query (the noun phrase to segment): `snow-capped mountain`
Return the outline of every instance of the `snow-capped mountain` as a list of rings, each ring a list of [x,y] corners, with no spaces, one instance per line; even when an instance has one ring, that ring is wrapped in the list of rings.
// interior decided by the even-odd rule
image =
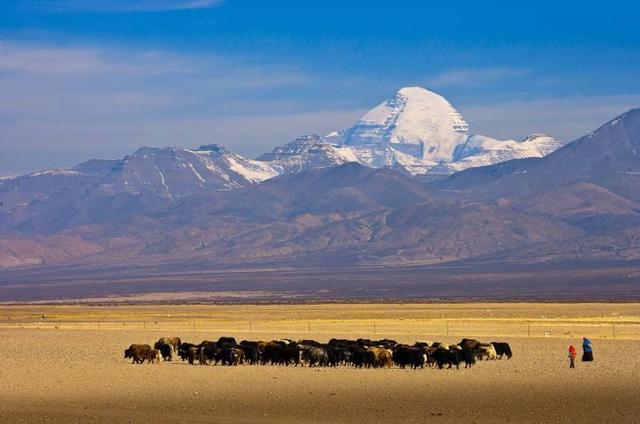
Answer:
[[[522,159],[532,157],[543,157],[551,153],[561,147],[564,143],[546,134],[533,134],[522,140],[498,140],[488,137],[480,135],[476,135],[470,136],[465,144],[455,152],[453,161],[445,164],[441,167],[449,173],[452,173],[474,167],[485,166],[516,159]]]
[[[640,261],[640,196],[638,188],[640,173],[640,110],[631,110],[585,136],[537,160],[528,156],[541,155],[557,147],[549,137],[537,135],[522,141],[500,141],[472,135],[454,151],[454,159],[437,166],[472,165],[523,155],[528,158],[460,171],[448,178],[427,182],[390,169],[372,169],[354,161],[337,166],[324,166],[336,160],[348,160],[344,153],[354,151],[352,146],[330,144],[316,136],[300,139],[269,154],[264,161],[247,160],[215,145],[192,149],[142,149],[120,160],[93,160],[68,169],[58,169],[0,180],[0,267],[43,264],[70,265],[73,270],[95,265],[113,268],[161,265],[183,271],[185,266],[240,267],[315,265],[424,265],[462,260],[536,264],[582,261]],[[369,149],[383,157],[393,149],[395,157],[418,162],[423,159],[395,150],[390,144]],[[307,164],[321,168],[295,173]],[[317,161],[298,161],[313,156]],[[277,178],[269,176],[290,172]]]
[[[141,148],[132,154],[116,160],[90,160],[72,168],[48,170],[0,180],[0,224],[21,228],[25,231],[53,231],[76,225],[88,224],[148,212],[166,204],[167,200],[177,200],[193,194],[236,189],[276,176],[278,172],[269,163],[246,159],[214,144],[194,149],[174,148]],[[48,212],[45,220],[41,213],[45,208]]]
[[[150,189],[161,195],[169,197],[179,197],[203,189],[231,189],[262,181],[278,174],[268,163],[247,159],[229,151],[221,145],[211,144],[192,149],[170,147],[161,149],[157,148],[142,148],[118,162],[123,166],[121,171],[111,176],[132,192],[139,192]],[[87,164],[83,164],[73,169],[82,170],[87,169]]]
[[[292,174],[354,162],[373,168],[392,168],[413,175],[436,174],[450,174],[469,168],[494,164],[513,159],[545,156],[564,144],[549,136],[533,135],[521,141],[509,140],[503,141],[480,135],[469,135],[467,123],[449,102],[440,95],[419,87],[408,87],[398,91],[395,96],[369,111],[351,127],[322,137],[315,135],[301,137],[254,160],[245,158],[215,144],[192,149],[172,147],[162,148],[142,148],[132,154],[116,160],[91,160],[71,168],[57,169],[0,179],[0,197],[3,205],[0,209],[0,223],[9,222],[10,226],[23,225],[28,229],[45,228],[57,229],[69,226],[108,220],[110,216],[149,212],[168,200],[177,200],[193,194],[236,189],[264,181],[279,175]],[[46,222],[41,220],[39,212],[44,207],[55,210]]]
[[[339,165],[351,162],[358,162],[359,160],[350,149],[328,142],[318,135],[306,135],[298,138],[282,146],[274,148],[272,151],[261,156],[257,159],[267,163],[281,174],[293,174],[312,169],[323,168],[330,166]]]
[[[399,90],[394,97],[382,103],[367,113],[350,128],[331,134],[325,138],[339,144],[352,147],[356,150],[373,146],[388,146],[399,152],[431,162],[451,161],[456,147],[466,142],[468,126],[461,116],[446,99],[437,94],[419,87],[407,87]]]
[[[51,188],[58,187],[64,180],[73,181],[81,179],[95,183],[93,190],[106,193],[127,192],[133,194],[150,193],[169,198],[178,198],[198,191],[211,189],[220,190],[237,188],[276,176],[278,172],[267,163],[248,159],[233,153],[218,144],[212,144],[193,149],[172,147],[162,148],[143,147],[121,159],[111,160],[93,159],[71,168],[54,169],[3,179],[0,190],[14,185],[37,187],[48,184],[54,176],[56,181]]]
[[[471,167],[489,165],[512,159],[545,156],[564,144],[546,135],[535,134],[521,141],[511,140],[497,140],[483,135],[468,135],[468,125],[462,116],[444,97],[420,87],[406,87],[399,90],[394,97],[382,103],[364,115],[350,128],[332,132],[323,137],[309,136],[298,139],[259,158],[266,161],[273,161],[275,168],[284,167],[287,173],[333,165],[339,165],[352,160],[373,168],[389,167],[399,169],[413,175],[433,173],[452,173]]]

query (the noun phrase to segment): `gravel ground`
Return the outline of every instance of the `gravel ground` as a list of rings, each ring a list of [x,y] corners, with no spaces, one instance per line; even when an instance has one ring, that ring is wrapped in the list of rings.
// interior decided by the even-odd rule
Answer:
[[[448,370],[354,369],[347,367],[321,369],[272,366],[193,366],[180,362],[134,365],[121,354],[130,343],[151,343],[163,334],[141,331],[0,329],[5,348],[0,375],[0,422],[170,422],[200,422],[277,423],[426,422],[511,422],[515,423],[584,422],[640,423],[640,341],[594,341],[595,363],[580,363],[571,371],[564,353],[570,341],[578,346],[579,340],[510,338],[515,357],[509,360],[479,362],[473,369]],[[178,333],[185,340],[198,342],[203,339],[215,339],[220,335],[208,333]],[[270,339],[284,334],[253,335],[254,339]],[[413,342],[397,335],[398,341]]]

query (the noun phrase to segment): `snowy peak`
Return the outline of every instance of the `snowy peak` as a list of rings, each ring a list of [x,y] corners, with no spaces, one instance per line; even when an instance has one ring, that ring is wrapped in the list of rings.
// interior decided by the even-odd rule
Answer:
[[[535,133],[528,136],[524,139],[519,141],[522,143],[526,143],[533,142],[537,143],[546,140],[548,140],[554,138],[547,134],[539,133]]]
[[[546,156],[564,144],[545,134],[533,134],[523,140],[499,140],[480,135],[469,135],[467,123],[457,110],[443,97],[433,92],[420,87],[406,87],[399,90],[394,97],[382,103],[368,112],[351,127],[347,129],[330,133],[322,139],[326,142],[341,146],[343,150],[348,148],[361,164],[376,168],[391,167],[403,170],[413,175],[431,173],[452,173],[471,167],[489,165],[507,160]]]
[[[282,146],[276,147],[272,151],[261,156],[258,160],[267,162],[281,174],[292,174],[312,169],[324,168],[331,166],[341,165],[346,163],[359,161],[350,148],[343,146],[335,145],[326,141],[317,135],[307,135],[298,138]]]
[[[201,146],[197,149],[191,149],[170,147],[162,149],[152,148],[141,149],[132,155],[124,159],[135,174],[140,174],[141,169],[152,173],[157,172],[161,177],[160,181],[163,188],[170,192],[167,185],[167,177],[171,180],[177,180],[178,184],[186,189],[190,187],[205,189],[228,189],[241,187],[276,176],[277,172],[267,163],[248,159],[231,152],[221,145],[215,144]]]
[[[545,156],[561,147],[564,143],[545,134],[533,134],[522,140],[499,140],[489,137],[481,135],[473,135],[468,138],[467,142],[456,151],[452,162],[440,165],[437,169],[438,172],[452,173],[464,170],[470,168],[490,165],[515,159],[522,159],[532,157],[541,157]]]
[[[415,175],[431,173],[451,173],[472,167],[489,165],[512,159],[545,156],[560,147],[562,143],[545,134],[534,134],[523,140],[499,140],[480,135],[469,135],[467,123],[457,110],[441,95],[420,87],[405,87],[364,115],[349,128],[333,132],[323,137],[314,134],[300,137],[253,160],[242,157],[217,144],[202,145],[196,149],[143,147],[119,160],[90,160],[71,169],[52,170],[12,179],[22,181],[29,179],[54,188],[60,179],[95,179],[99,190],[114,193],[142,194],[150,193],[174,199],[205,190],[228,190],[263,181],[282,174],[292,174],[308,170],[356,162],[374,168],[393,168]],[[627,120],[620,118],[609,125],[618,131]],[[606,126],[591,135],[596,136]]]
[[[206,145],[203,145],[199,147],[198,147],[197,151],[202,152],[210,152],[219,154],[223,155],[232,153],[227,149],[227,148],[219,144],[210,144]]]
[[[302,136],[282,146],[275,147],[271,152],[263,154],[263,155],[257,159],[265,161],[281,160],[289,157],[293,155],[304,154],[311,152],[315,149],[325,150],[330,145],[323,142],[320,136],[314,134]]]
[[[81,191],[89,189],[97,195],[114,196],[126,194],[136,196],[158,196],[162,198],[176,199],[196,193],[214,190],[229,190],[260,182],[278,175],[278,171],[268,163],[247,159],[231,152],[219,145],[208,145],[193,149],[170,147],[162,148],[144,147],[123,158],[114,160],[89,160],[69,169],[54,169],[15,177],[0,182],[0,194],[5,189],[12,189],[12,185],[22,187],[24,192],[44,193]]]
[[[562,143],[545,134],[533,134],[522,141],[510,140],[498,140],[485,136],[468,134],[468,124],[456,109],[443,96],[420,87],[406,87],[401,89],[392,97],[369,111],[349,128],[332,132],[323,137],[311,135],[301,137],[262,156],[257,159],[268,163],[281,174],[289,174],[317,168],[339,165],[353,161],[374,168],[395,168],[413,175],[432,173],[451,173],[471,167],[488,165],[512,159],[545,156],[560,147]]]
[[[465,143],[467,137],[468,125],[455,108],[443,97],[431,91],[418,87],[407,87],[399,90],[394,97],[382,103],[367,113],[350,128],[339,132],[335,135],[326,137],[331,141],[335,141],[348,146],[376,146],[381,147],[389,145],[395,150],[411,156],[433,162],[450,161],[457,146]]]

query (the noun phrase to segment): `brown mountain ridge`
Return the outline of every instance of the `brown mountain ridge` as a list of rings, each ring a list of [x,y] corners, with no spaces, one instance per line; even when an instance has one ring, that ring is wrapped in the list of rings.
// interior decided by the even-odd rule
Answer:
[[[138,194],[96,191],[96,182],[65,186],[65,192],[56,191],[55,181],[40,189],[10,181],[0,184],[0,195],[4,205],[19,197],[24,205],[19,209],[0,213],[0,267],[90,267],[161,267],[169,272],[173,269],[251,269],[339,267],[419,266],[451,263],[536,264],[640,261],[640,108],[622,115],[589,134],[543,158],[517,160],[463,171],[443,180],[430,183],[390,169],[373,169],[354,163],[281,176],[234,190],[184,190],[180,197],[171,200],[143,190]]]

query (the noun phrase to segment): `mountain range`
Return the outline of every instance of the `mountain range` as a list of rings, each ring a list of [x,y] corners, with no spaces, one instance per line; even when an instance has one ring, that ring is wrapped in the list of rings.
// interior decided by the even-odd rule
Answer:
[[[243,158],[216,144],[194,148],[143,148],[120,160],[92,160],[68,169],[59,169],[0,179],[0,268],[57,270],[160,267],[165,270],[238,269],[320,269],[324,267],[360,268],[485,264],[496,269],[512,264],[536,264],[550,268],[562,263],[636,263],[640,258],[640,109],[631,110],[573,142],[561,143],[546,135],[533,135],[520,142],[470,135],[463,119],[443,97],[422,89],[406,88],[365,115],[352,127],[326,136],[303,136],[254,160]],[[440,178],[426,182],[422,175],[439,174]]]
[[[121,218],[132,215],[144,214],[183,198],[203,193],[233,190],[253,185],[280,175],[290,175],[352,163],[358,163],[371,168],[389,168],[411,175],[443,176],[468,168],[502,162],[510,159],[545,156],[563,144],[549,136],[536,134],[521,141],[508,140],[502,141],[479,135],[468,135],[468,126],[462,117],[443,97],[422,88],[410,87],[399,90],[394,97],[375,107],[348,129],[332,132],[326,136],[308,135],[276,148],[254,160],[242,157],[217,144],[208,145],[193,149],[172,147],[162,148],[143,147],[132,154],[116,160],[90,160],[72,168],[56,169],[0,179],[0,229],[30,234],[52,234],[66,229],[109,221],[113,217]]]
[[[350,128],[332,132],[323,137],[313,135],[300,138],[258,158],[271,164],[281,173],[294,173],[309,169],[354,162],[373,168],[393,168],[412,175],[437,174],[450,174],[468,168],[493,164],[513,159],[545,156],[564,144],[548,135],[534,134],[522,140],[498,140],[480,135],[469,135],[467,123],[458,111],[443,97],[435,93],[419,87],[407,87],[399,90],[394,97],[382,103],[364,115]]]

